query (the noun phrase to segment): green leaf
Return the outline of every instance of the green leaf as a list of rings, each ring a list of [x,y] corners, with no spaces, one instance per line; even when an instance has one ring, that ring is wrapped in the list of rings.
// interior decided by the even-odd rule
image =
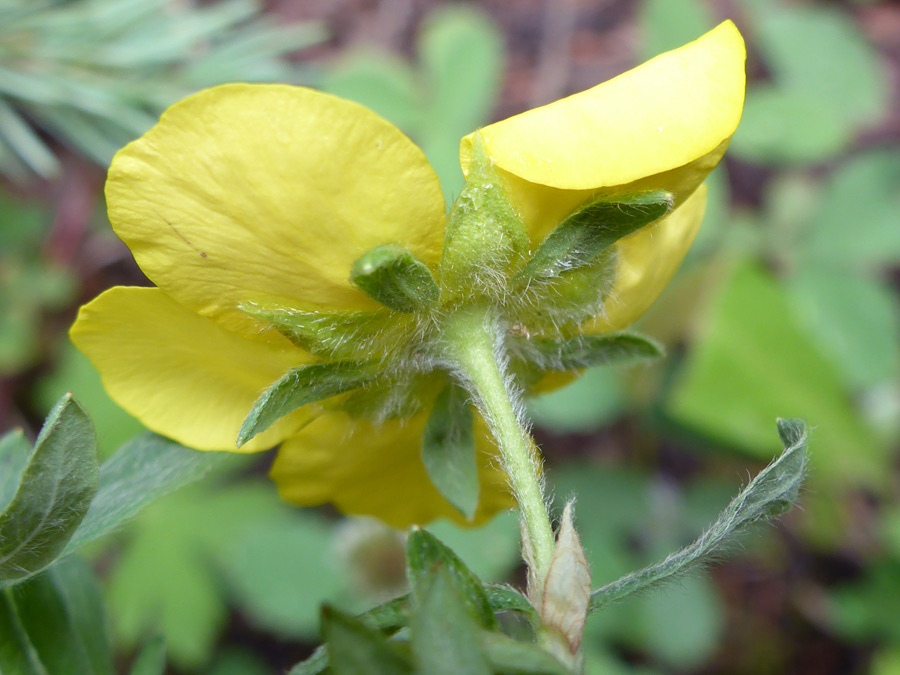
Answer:
[[[65,548],[64,553],[69,553],[89,542],[108,534],[132,517],[151,502],[177,489],[200,479],[213,469],[221,466],[230,459],[229,453],[203,452],[189,449],[173,441],[151,433],[145,433],[125,445],[100,467],[98,491],[86,515]]]
[[[900,239],[897,235],[897,214],[900,210],[900,156],[893,150],[879,150],[858,155],[839,167],[829,179],[823,194],[818,194],[818,206],[805,247],[800,253],[809,260],[835,267],[868,269],[874,266],[893,265],[900,259]]]
[[[732,140],[729,149],[734,156],[749,162],[767,164],[819,162],[839,154],[852,139],[853,130],[833,109],[822,105],[820,101],[805,95],[797,90],[762,86],[750,89],[747,94],[741,123]]]
[[[0,439],[0,512],[8,505],[16,491],[22,474],[27,464],[32,448],[21,429],[17,429],[4,434]]]
[[[407,546],[407,563],[411,586],[415,597],[419,597],[422,582],[434,567],[442,566],[455,578],[467,607],[480,626],[493,630],[497,625],[494,613],[481,582],[464,564],[456,554],[426,530],[414,529],[409,536]]]
[[[543,393],[526,400],[530,417],[537,426],[561,433],[581,433],[599,428],[615,419],[623,411],[625,395],[624,388],[619,372],[613,369],[597,368],[588,371],[573,382],[562,388],[549,393]]]
[[[426,17],[419,36],[418,49],[421,65],[420,80],[423,92],[420,96],[423,103],[421,122],[415,138],[438,173],[446,200],[450,204],[463,187],[463,178],[459,170],[459,139],[488,121],[501,85],[504,66],[503,37],[487,13],[475,5],[441,5]]]
[[[65,395],[48,415],[14,497],[0,516],[0,584],[21,581],[49,566],[62,551],[84,517],[97,489],[97,454],[95,433],[90,419],[70,395]]]
[[[640,4],[639,23],[643,33],[641,45],[642,60],[647,60],[664,52],[676,49],[696,39],[713,27],[714,23],[707,5],[700,0],[645,0]]]
[[[534,623],[538,620],[537,613],[535,609],[527,598],[518,591],[510,587],[498,584],[488,584],[484,587],[493,612],[497,613],[510,611],[525,615],[528,619]]]
[[[22,628],[48,671],[54,675],[80,675],[86,673],[93,675],[112,675],[113,667],[110,643],[107,634],[102,595],[99,583],[85,563],[72,557],[11,590]]]
[[[551,279],[587,265],[620,239],[658,219],[668,212],[673,203],[671,195],[663,191],[652,191],[631,195],[623,195],[612,198],[603,198],[585,205],[569,216],[543,240],[531,258],[512,281],[520,287],[525,287],[537,280]]]
[[[563,371],[584,369],[602,366],[628,366],[662,357],[665,353],[661,345],[643,336],[633,333],[622,332],[602,335],[584,335],[566,339],[532,338],[516,337],[511,340],[510,349],[514,354],[541,369],[551,371]]]
[[[438,396],[423,433],[422,459],[430,479],[441,494],[467,518],[471,519],[477,509],[479,487],[477,466],[475,453],[474,416],[466,390],[450,382]]]
[[[693,543],[657,564],[627,575],[593,592],[590,608],[592,611],[636,593],[675,579],[723,552],[748,525],[779,516],[791,508],[797,500],[805,473],[808,459],[806,450],[807,428],[802,419],[778,420],[779,435],[785,448],[784,453],[753,479],[726,508],[715,522]]]
[[[892,384],[900,381],[900,306],[892,289],[882,282],[843,270],[811,265],[801,269],[788,280],[788,289],[797,312],[811,336],[832,359],[840,370],[847,385],[854,388],[873,387],[882,384]]]
[[[825,6],[781,6],[760,14],[756,25],[755,36],[759,48],[774,73],[775,80],[785,91],[791,91],[835,112],[842,119],[854,126],[874,121],[885,111],[889,98],[887,80],[879,57],[849,13]]]
[[[836,367],[819,350],[797,319],[783,289],[768,273],[753,265],[737,268],[724,283],[708,309],[703,337],[694,345],[666,403],[666,412],[674,419],[719,441],[761,457],[771,457],[771,445],[765,430],[780,413],[804,418],[816,426],[816,453],[813,458],[815,477],[830,486],[860,483],[877,486],[885,480],[886,451],[884,445],[855,410]]]
[[[516,640],[499,632],[482,632],[480,642],[491,667],[491,672],[501,675],[572,675],[572,671],[563,665],[553,656],[536,644],[523,642]]]
[[[386,307],[399,312],[410,313],[429,308],[437,302],[440,291],[429,268],[405,248],[396,244],[387,244],[373,249],[364,254],[355,261],[351,270],[351,281],[368,295]]]
[[[410,627],[412,650],[421,672],[431,675],[456,675],[463,673],[470,675],[490,675],[491,671],[479,643],[478,626],[463,597],[457,577],[442,564],[435,564],[421,580],[415,592],[417,600]]]
[[[363,386],[375,376],[372,364],[353,362],[336,362],[334,363],[320,363],[298,367],[289,371],[276,382],[257,400],[241,427],[237,441],[238,448],[268,428],[278,419],[304,405],[322,400]]]
[[[384,636],[361,621],[326,605],[322,611],[322,628],[330,659],[329,668],[337,675],[397,675],[414,672],[412,667],[394,646],[388,643]]]
[[[132,665],[129,675],[163,675],[166,665],[166,647],[164,638],[157,636],[152,639],[144,646]]]

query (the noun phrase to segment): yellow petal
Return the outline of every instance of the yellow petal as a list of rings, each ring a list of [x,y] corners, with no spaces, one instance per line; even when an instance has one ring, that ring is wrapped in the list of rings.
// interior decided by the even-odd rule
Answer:
[[[621,330],[631,325],[649,308],[666,287],[687,253],[699,228],[705,211],[707,188],[702,184],[681,206],[664,218],[622,239],[617,245],[618,260],[614,285],[604,304],[604,315],[593,320],[585,326],[586,331],[592,333]]]
[[[464,519],[438,492],[429,479],[421,459],[421,439],[428,415],[422,414],[405,421],[393,420],[377,426],[341,412],[325,413],[282,444],[271,473],[282,497],[289,502],[305,506],[332,502],[344,513],[375,515],[396,528],[405,528],[413,524],[422,524],[443,516],[464,524]],[[480,487],[479,503],[474,522],[482,523],[499,511],[512,506],[504,475],[498,468],[492,442],[483,422],[476,425]]]
[[[561,189],[578,190],[624,185],[645,177],[686,165],[715,150],[735,132],[743,107],[745,50],[743,40],[732,22],[726,21],[694,42],[661,55],[609,81],[591,89],[481,129],[488,153],[500,168],[527,181]],[[470,135],[462,143],[462,164],[467,168],[472,142]]]
[[[152,430],[191,447],[203,450],[237,450],[236,441],[240,426],[258,396],[287,370],[310,360],[305,353],[293,347],[283,350],[235,334],[181,306],[156,288],[114,287],[82,307],[71,331],[72,340],[97,368],[107,391],[115,401]],[[301,409],[277,422],[272,428],[242,447],[241,451],[261,450],[272,446],[296,430],[311,413]]]
[[[152,130],[117,154],[110,168],[106,190],[110,221],[149,278],[175,300],[233,330],[258,339],[264,327],[237,309],[241,303],[270,301],[302,309],[363,310],[379,305],[349,283],[352,261],[373,247],[390,243],[401,244],[435,270],[440,257],[445,211],[439,180],[420,150],[392,124],[360,105],[299,86],[233,84],[202,91],[170,107]],[[278,340],[270,330],[263,337]]]

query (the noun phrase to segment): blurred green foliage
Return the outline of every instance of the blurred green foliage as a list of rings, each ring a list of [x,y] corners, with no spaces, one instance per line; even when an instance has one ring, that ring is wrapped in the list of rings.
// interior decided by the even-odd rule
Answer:
[[[627,371],[593,370],[571,386],[528,402],[537,424],[548,432],[549,479],[559,499],[577,492],[579,525],[597,586],[690,541],[727,502],[741,477],[675,479],[654,466],[657,451],[671,439],[714,463],[733,457],[765,460],[770,454],[774,416],[805,416],[812,425],[812,477],[798,529],[803,544],[827,556],[841,550],[860,569],[853,579],[828,589],[819,622],[848,643],[876,649],[871,673],[900,674],[900,639],[896,619],[900,589],[900,512],[896,492],[897,443],[900,438],[900,310],[895,272],[900,268],[900,148],[858,142],[891,113],[884,63],[845,3],[739,0],[735,17],[751,48],[746,112],[725,164],[711,177],[708,215],[684,271],[644,321],[644,331],[665,341],[672,355],[660,364]],[[463,185],[457,157],[459,138],[490,119],[504,73],[504,39],[486,15],[475,7],[450,3],[427,15],[419,31],[413,58],[351,48],[322,72],[282,60],[281,55],[324,39],[321,26],[278,26],[248,0],[202,3],[155,0],[0,1],[0,172],[16,179],[59,172],[58,149],[67,146],[103,165],[119,146],[142,132],[168,103],[198,88],[226,80],[317,81],[327,91],[359,101],[396,123],[423,148],[440,177],[448,204]],[[341,526],[322,513],[292,510],[279,503],[269,483],[238,479],[257,464],[225,470],[208,484],[183,490],[147,510],[108,547],[93,551],[110,571],[105,581],[115,646],[133,651],[162,633],[171,662],[186,670],[232,675],[272,671],[249,653],[217,646],[233,609],[254,629],[286,641],[316,641],[320,601],[355,612],[354,590],[397,592],[396,557],[403,541],[368,522]],[[107,398],[94,369],[62,337],[47,330],[49,316],[71,307],[76,295],[76,276],[40,254],[53,215],[45,205],[0,195],[0,375],[20,375],[44,359],[47,371],[29,393],[35,409],[46,411],[64,390],[72,390],[97,420],[101,452],[110,452],[142,427]],[[726,608],[711,580],[700,572],[680,586],[623,603],[588,620],[587,672],[650,674],[699,670],[719,653]],[[640,0],[635,17],[642,36],[635,61],[681,45],[716,24],[721,8],[706,0]],[[508,578],[518,563],[516,524],[503,516],[477,532],[461,532],[442,522],[431,529],[487,581]],[[588,432],[624,418],[638,418],[643,431],[628,467],[555,457],[555,438]],[[856,522],[860,493],[876,502],[864,523]],[[375,559],[385,564],[373,578],[358,569]],[[860,527],[872,538],[866,548],[851,548]],[[766,555],[773,576],[784,562]],[[623,655],[640,654],[643,665],[630,664]]]

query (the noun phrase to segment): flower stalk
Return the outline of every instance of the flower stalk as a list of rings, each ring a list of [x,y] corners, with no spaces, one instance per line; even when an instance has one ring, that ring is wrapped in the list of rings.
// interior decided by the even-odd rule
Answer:
[[[535,580],[537,587],[542,586],[551,562],[555,545],[552,527],[543,494],[537,449],[520,414],[519,405],[520,396],[511,377],[506,372],[506,360],[500,323],[489,308],[478,306],[459,310],[449,318],[444,327],[444,343],[451,361],[473,398],[496,440],[524,525],[523,534],[527,534],[531,555],[529,577]]]

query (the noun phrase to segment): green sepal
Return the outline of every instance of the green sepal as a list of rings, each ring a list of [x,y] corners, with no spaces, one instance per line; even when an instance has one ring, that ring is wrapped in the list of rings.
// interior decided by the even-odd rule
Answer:
[[[418,672],[433,675],[492,675],[479,641],[479,628],[463,598],[458,579],[446,566],[438,563],[420,581],[416,594],[417,598],[410,625],[410,641],[418,667]]]
[[[97,445],[93,424],[85,411],[67,394],[56,405],[46,419],[13,498],[0,515],[0,587],[23,580],[47,567],[59,556],[85,516],[97,490],[98,480]]]
[[[322,610],[322,629],[328,652],[328,667],[336,675],[401,675],[413,672],[413,667],[396,645],[391,644],[383,634],[359,619],[326,605]]]
[[[516,304],[516,316],[523,325],[535,332],[559,330],[576,327],[592,318],[603,314],[604,301],[613,288],[617,262],[617,252],[613,247],[595,256],[588,264],[553,278],[536,280],[527,287],[512,295]]]
[[[374,424],[381,424],[390,419],[409,418],[423,411],[434,398],[439,385],[433,372],[399,371],[384,373],[366,386],[354,391],[335,406],[356,418],[363,418]]]
[[[546,371],[564,371],[585,369],[601,366],[628,366],[665,356],[665,351],[660,344],[643,336],[627,332],[599,335],[584,335],[563,339],[512,337],[509,345],[511,353],[533,367]]]
[[[241,446],[258,434],[266,430],[277,420],[304,405],[322,400],[363,386],[375,377],[375,368],[372,363],[354,362],[338,362],[334,363],[321,363],[298,367],[289,371],[277,381],[258,399],[245,419],[238,436],[237,445]]]
[[[332,313],[301,311],[275,305],[247,303],[239,307],[246,313],[271,326],[298,346],[314,355],[333,360],[356,360],[381,356],[408,343],[410,333],[416,329],[413,317],[401,316],[389,311]]]
[[[426,530],[412,529],[407,544],[407,567],[413,598],[419,598],[422,591],[424,580],[434,567],[442,566],[454,577],[464,601],[469,611],[481,627],[493,630],[497,628],[497,621],[492,607],[482,584],[476,575],[470,571],[454,552]]]
[[[673,205],[672,194],[659,190],[641,193],[603,198],[583,206],[569,216],[547,236],[524,267],[515,277],[514,283],[519,286],[526,286],[535,280],[553,278],[585,266],[620,239],[665,215]]]
[[[783,453],[754,478],[729,504],[710,527],[690,545],[668,556],[661,562],[625,576],[594,591],[588,611],[593,611],[637,593],[680,578],[690,571],[727,551],[738,535],[755,523],[778,517],[791,508],[798,498],[808,463],[807,442],[808,431],[805,422],[799,419],[778,419],[778,433],[785,447]]]
[[[355,261],[351,271],[351,281],[359,288],[371,297],[390,309],[400,312],[409,313],[429,308],[437,302],[440,291],[429,268],[417,259],[404,247],[394,244],[388,244],[370,250]]]
[[[523,264],[529,245],[527,229],[509,199],[501,179],[486,152],[481,135],[475,134],[473,154],[466,183],[450,210],[446,229],[440,279],[441,287],[453,296],[468,295],[475,291],[485,292],[500,295],[504,293],[508,274]]]
[[[494,674],[499,675],[573,675],[572,671],[562,664],[551,654],[536,644],[516,640],[502,633],[483,631],[480,641]]]
[[[438,396],[424,430],[422,448],[422,459],[430,479],[441,494],[467,519],[474,517],[478,504],[479,485],[474,430],[474,414],[469,402],[469,394],[461,387],[450,381]]]

